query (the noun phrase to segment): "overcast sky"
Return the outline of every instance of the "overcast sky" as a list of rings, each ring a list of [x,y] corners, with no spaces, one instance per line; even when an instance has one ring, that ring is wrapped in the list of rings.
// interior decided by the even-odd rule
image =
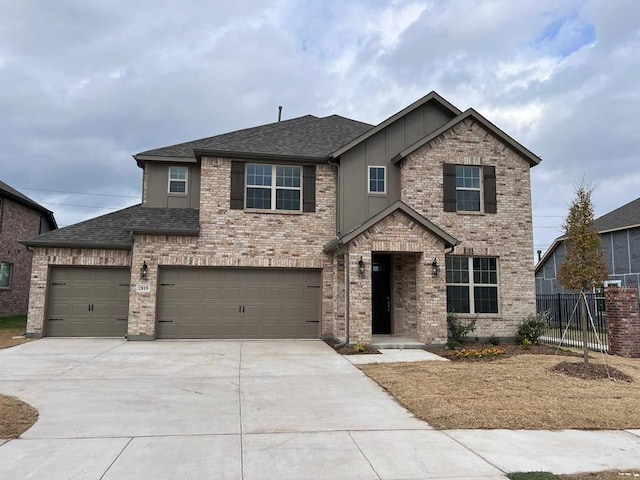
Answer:
[[[285,0],[255,1],[187,0],[179,2],[104,0],[0,0],[0,179],[54,211],[60,227],[140,202],[142,174],[131,155],[145,150],[275,121],[278,105],[283,105],[283,119],[309,114],[323,116],[335,113],[375,125],[434,89],[461,110],[472,107],[544,159],[532,172],[532,184],[535,249],[545,250],[559,234],[577,183],[592,184],[597,217],[640,196],[640,0],[579,0],[303,1]]]

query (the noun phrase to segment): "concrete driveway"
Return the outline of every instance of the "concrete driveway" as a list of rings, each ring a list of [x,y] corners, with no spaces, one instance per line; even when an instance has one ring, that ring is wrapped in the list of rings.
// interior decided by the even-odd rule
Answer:
[[[128,342],[116,339],[45,339],[0,351],[0,393],[17,396],[40,410],[40,420],[20,438],[0,445],[0,478],[109,480],[132,479],[354,479],[503,478],[503,470],[523,461],[522,452],[511,451],[507,458],[493,447],[499,439],[515,432],[490,432],[493,442],[475,431],[439,432],[415,418],[344,358],[320,341],[184,341]],[[617,452],[622,444],[633,458],[640,458],[640,438],[632,432],[613,432]],[[527,450],[536,438],[527,436]],[[585,460],[596,461],[584,451]]]

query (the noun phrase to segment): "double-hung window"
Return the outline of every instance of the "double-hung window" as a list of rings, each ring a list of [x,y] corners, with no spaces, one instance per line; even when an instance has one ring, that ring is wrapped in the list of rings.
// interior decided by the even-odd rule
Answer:
[[[448,312],[477,314],[486,313],[498,313],[498,262],[496,257],[482,257],[448,256],[446,260],[447,308]]]
[[[3,262],[0,265],[0,288],[10,288],[11,284],[12,270],[12,264]]]
[[[368,169],[368,193],[386,193],[386,168],[383,166],[370,166]]]
[[[457,211],[474,212],[481,212],[481,188],[480,167],[474,166],[459,166],[456,166],[456,207]]]
[[[246,209],[301,211],[302,176],[301,167],[297,166],[285,166],[261,164],[247,164],[246,173]]]
[[[187,181],[188,171],[187,167],[169,167],[169,182],[168,189],[169,193],[187,194]]]

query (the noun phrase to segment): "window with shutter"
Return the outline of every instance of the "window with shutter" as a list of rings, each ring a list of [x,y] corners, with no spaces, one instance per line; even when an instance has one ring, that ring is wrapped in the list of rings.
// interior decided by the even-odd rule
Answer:
[[[465,165],[443,164],[443,196],[444,212],[481,212],[493,214],[497,211],[495,166],[475,166]]]

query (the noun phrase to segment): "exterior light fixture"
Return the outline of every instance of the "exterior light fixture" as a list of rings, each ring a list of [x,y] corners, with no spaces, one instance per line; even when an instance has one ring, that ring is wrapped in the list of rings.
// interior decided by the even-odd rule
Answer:
[[[362,256],[361,256],[359,261],[358,262],[358,269],[359,275],[361,278],[364,277],[365,273],[365,263]]]
[[[440,267],[438,263],[436,258],[434,258],[431,264],[432,269],[432,273],[433,277],[437,277],[439,275]]]
[[[143,261],[143,264],[140,270],[140,277],[142,280],[146,280],[147,279],[148,271],[148,266],[146,262],[147,261]]]

